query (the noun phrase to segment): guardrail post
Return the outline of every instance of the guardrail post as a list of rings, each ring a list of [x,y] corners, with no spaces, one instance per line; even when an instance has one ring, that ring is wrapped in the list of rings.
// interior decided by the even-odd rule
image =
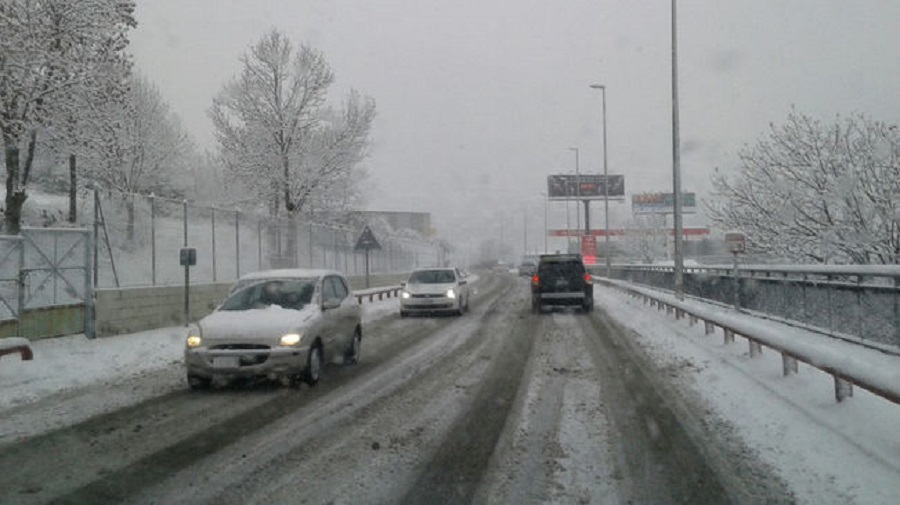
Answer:
[[[708,335],[714,333],[715,329],[715,325],[712,323],[708,321],[704,321],[705,329],[705,334]]]
[[[684,312],[683,310],[679,308],[675,308],[675,314],[676,320],[679,320],[683,318],[684,316]]]
[[[724,343],[727,344],[734,343],[734,333],[731,329],[727,328],[724,328]]]
[[[754,340],[749,340],[749,347],[750,357],[753,358],[758,356],[762,354],[762,347],[760,343]]]
[[[689,325],[692,326],[696,325],[698,323],[698,319],[695,315],[691,314],[689,317]]]
[[[853,396],[853,387],[852,383],[836,376],[834,376],[835,388],[835,396],[837,402],[841,402],[845,399]]]
[[[783,371],[783,375],[787,376],[798,373],[798,361],[794,358],[786,354],[782,353]]]

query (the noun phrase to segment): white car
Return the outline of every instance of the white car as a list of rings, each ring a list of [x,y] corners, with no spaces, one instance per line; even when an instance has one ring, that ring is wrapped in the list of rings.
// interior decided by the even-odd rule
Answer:
[[[360,307],[345,277],[335,270],[288,269],[253,273],[241,278],[221,306],[209,315],[189,327],[184,355],[188,383],[193,390],[209,387],[214,377],[259,377],[291,383],[302,380],[313,386],[318,382],[322,365],[336,358],[343,358],[344,364],[358,363],[362,336]]]
[[[469,300],[469,292],[467,278],[456,268],[430,268],[417,270],[412,273],[406,282],[401,284],[402,288],[400,299],[400,316],[405,317],[411,314],[451,313],[461,315],[468,310]]]

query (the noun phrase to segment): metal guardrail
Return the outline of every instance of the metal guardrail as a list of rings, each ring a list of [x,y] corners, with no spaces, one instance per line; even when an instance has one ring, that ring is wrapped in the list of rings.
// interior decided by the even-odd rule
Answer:
[[[854,266],[832,265],[740,265],[736,277],[733,266],[715,265],[711,266],[686,266],[684,270],[684,289],[686,295],[736,306],[743,310],[842,339],[900,349],[900,265],[868,265]],[[670,290],[674,290],[674,275],[672,266],[630,265],[613,265],[609,277],[635,284]],[[601,268],[593,273],[598,277],[605,275],[605,269]]]
[[[900,353],[888,353],[878,350],[860,347],[853,354],[865,356],[865,363],[854,366],[852,371],[848,371],[848,357],[839,353],[827,353],[818,348],[816,343],[786,337],[777,330],[767,329],[753,322],[753,317],[736,313],[732,314],[723,313],[719,307],[702,307],[700,303],[677,300],[673,295],[633,286],[609,279],[595,279],[595,282],[614,288],[634,297],[643,299],[645,303],[674,315],[677,320],[688,316],[691,326],[703,319],[706,335],[712,334],[718,326],[723,329],[725,344],[733,343],[736,335],[748,340],[751,358],[760,356],[763,346],[779,351],[782,355],[783,371],[784,376],[798,373],[797,363],[802,362],[831,375],[834,380],[836,401],[840,402],[853,395],[853,385],[858,386],[894,403],[900,404],[900,375],[894,374],[887,378],[878,371],[900,369]],[[821,339],[821,336],[810,333],[813,337]]]
[[[22,361],[29,361],[33,359],[33,352],[31,348],[28,339],[19,337],[13,337],[11,338],[4,338],[0,339],[0,357],[5,355],[18,353]]]
[[[401,288],[398,284],[397,286],[391,286],[376,288],[366,289],[352,292],[357,298],[358,303],[363,303],[363,299],[367,298],[369,302],[373,302],[377,295],[378,300],[383,300],[385,296],[389,297],[398,297]]]

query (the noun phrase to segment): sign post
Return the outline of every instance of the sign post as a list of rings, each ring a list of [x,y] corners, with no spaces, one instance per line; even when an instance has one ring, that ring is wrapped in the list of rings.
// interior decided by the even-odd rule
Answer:
[[[196,249],[192,247],[182,247],[179,252],[180,265],[184,266],[184,317],[186,326],[190,323],[189,306],[190,266],[196,266]]]
[[[366,225],[358,238],[354,248],[355,251],[365,251],[365,286],[368,290],[370,286],[369,251],[372,250],[380,250],[381,246],[368,225]]]
[[[725,232],[725,242],[728,248],[733,254],[733,272],[734,284],[733,303],[735,311],[740,311],[740,287],[738,255],[746,251],[746,234],[736,231]]]

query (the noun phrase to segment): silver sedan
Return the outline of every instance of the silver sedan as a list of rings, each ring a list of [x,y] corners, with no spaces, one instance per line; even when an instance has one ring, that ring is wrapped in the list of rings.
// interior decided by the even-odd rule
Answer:
[[[318,382],[323,364],[339,358],[349,365],[358,362],[362,335],[360,306],[350,290],[346,278],[338,272],[328,270],[290,269],[258,272],[241,278],[222,305],[209,315],[189,327],[184,354],[188,383],[193,390],[209,387],[213,378],[260,377],[290,383],[303,381],[313,386]]]

